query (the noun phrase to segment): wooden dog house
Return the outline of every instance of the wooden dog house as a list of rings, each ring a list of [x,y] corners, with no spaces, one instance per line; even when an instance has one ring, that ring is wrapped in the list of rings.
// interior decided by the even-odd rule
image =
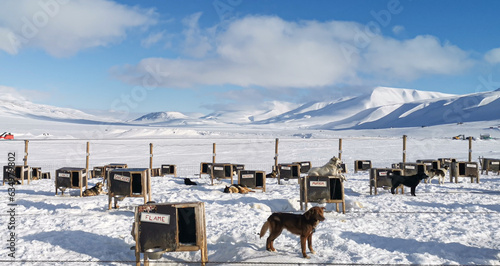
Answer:
[[[245,170],[242,170],[238,171],[238,184],[247,186],[248,187],[254,189],[261,189],[264,193],[266,190],[266,173],[263,171]]]
[[[118,208],[117,201],[121,201],[126,197],[143,197],[145,203],[151,200],[151,183],[150,172],[148,168],[116,168],[118,169],[111,170],[108,175],[108,209],[111,209],[113,198],[114,200],[114,208]]]
[[[161,167],[161,175],[163,176],[170,175],[174,175],[174,177],[177,177],[177,169],[176,165],[170,164],[162,164]]]
[[[214,164],[210,164],[209,167],[209,172],[211,176],[212,181],[212,183],[214,178],[219,179],[229,179],[231,180],[231,184],[233,184],[233,177],[235,169],[235,165],[230,163],[216,163]]]
[[[345,200],[344,191],[343,178],[339,176],[307,176],[302,178],[300,184],[300,201],[301,211],[303,208],[303,203],[305,203],[305,209],[307,209],[308,202],[325,203],[335,203],[337,212],[339,212],[339,205],[337,204],[342,204],[342,213],[345,213]]]
[[[481,166],[482,166],[481,170],[481,174],[483,174],[483,171],[486,171],[486,174],[487,176],[489,171],[495,172],[498,174],[500,174],[500,159],[485,158],[481,158]]]
[[[128,168],[128,165],[124,163],[111,163],[109,164],[104,166],[103,171],[103,181],[105,182],[107,181],[109,176],[109,172],[113,170],[114,169]]]
[[[31,179],[33,180],[37,180],[42,178],[42,174],[41,167],[31,167]]]
[[[426,173],[426,165],[422,163],[418,163],[404,162],[406,163],[401,162],[400,164],[399,162],[399,166],[403,171],[403,175],[408,176],[415,175],[418,173]]]
[[[11,178],[15,182],[19,181],[22,184],[24,184],[24,180],[27,180],[30,185],[32,173],[30,167],[28,166],[21,165],[17,165],[13,167],[9,166],[4,166],[3,171],[4,172],[3,179],[3,185],[5,185],[5,182],[9,182],[9,178]]]
[[[309,161],[304,161],[302,162],[293,162],[293,164],[299,164],[300,166],[300,173],[308,173],[308,172],[311,168],[311,162]]]
[[[278,164],[278,181],[279,183],[281,179],[289,180],[287,179],[299,179],[301,171],[300,170],[300,164],[296,163],[286,163],[284,164]]]
[[[390,189],[392,186],[392,176],[397,175],[402,175],[403,171],[402,169],[390,168],[371,168],[370,171],[370,195],[372,195],[372,191],[374,191],[374,194],[377,195],[377,188],[381,187],[385,189]],[[402,195],[404,192],[404,188],[402,185],[396,189],[396,193],[398,193],[398,190],[400,187]]]
[[[371,160],[355,160],[354,163],[354,172],[356,173],[359,171],[367,171],[372,168],[372,164]]]
[[[95,178],[100,177],[104,179],[106,177],[105,174],[105,167],[103,166],[95,166],[92,171],[92,178]]]
[[[135,210],[135,220],[133,225],[132,234],[136,243],[135,247],[136,265],[141,266],[140,258],[142,252],[144,259],[144,265],[149,265],[149,259],[160,260],[164,252],[177,252],[196,251],[200,250],[201,254],[201,265],[205,265],[208,261],[204,202],[197,202],[195,203],[165,203],[159,204],[153,203],[137,206]]]
[[[201,162],[203,163],[200,163],[200,177],[203,174],[211,174],[210,170],[211,168],[212,163],[205,162]]]
[[[471,179],[471,183],[473,183],[475,178],[477,183],[479,183],[479,170],[478,163],[476,162],[465,162],[455,161],[457,162],[452,162],[450,170],[450,182],[453,182],[453,178],[455,178],[455,183],[459,182],[458,181],[458,177],[470,177]]]
[[[65,167],[56,170],[55,175],[55,183],[56,195],[58,194],[58,190],[61,190],[63,196],[66,189],[79,189],[81,197],[82,195],[84,185],[86,190],[88,187],[86,168]]]
[[[440,161],[440,166],[443,167],[448,166],[446,167],[451,167],[452,162],[456,162],[456,159],[452,158],[438,158],[438,161]]]

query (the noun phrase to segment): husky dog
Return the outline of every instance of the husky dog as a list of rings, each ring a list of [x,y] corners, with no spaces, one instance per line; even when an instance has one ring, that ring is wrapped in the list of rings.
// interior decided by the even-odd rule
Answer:
[[[345,176],[341,174],[341,160],[335,157],[334,157],[330,159],[328,163],[320,167],[314,167],[309,170],[307,174],[309,176],[326,176],[337,175],[341,176],[344,181],[346,180]]]
[[[224,193],[237,193],[246,194],[249,192],[254,192],[246,186],[237,184],[234,184],[230,186],[226,186],[224,190]]]
[[[447,166],[443,167],[445,168],[437,169],[430,169],[429,171],[429,175],[428,182],[430,182],[433,177],[436,176],[438,177],[439,184],[444,184],[444,178],[447,171],[449,167]]]
[[[94,187],[85,190],[82,195],[85,196],[96,196],[101,194],[105,194],[103,190],[103,184],[102,182],[98,182]]]

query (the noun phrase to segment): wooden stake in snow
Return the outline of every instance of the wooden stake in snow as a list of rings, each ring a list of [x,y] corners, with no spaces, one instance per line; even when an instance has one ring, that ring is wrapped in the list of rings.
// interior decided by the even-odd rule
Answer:
[[[403,135],[403,158],[402,162],[405,163],[406,161],[406,144],[407,136],[405,135]]]

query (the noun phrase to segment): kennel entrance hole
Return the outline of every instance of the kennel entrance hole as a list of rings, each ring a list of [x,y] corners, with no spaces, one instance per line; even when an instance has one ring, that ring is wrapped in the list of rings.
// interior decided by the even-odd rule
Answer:
[[[77,172],[71,172],[71,185],[74,187],[78,187],[79,185],[79,174],[81,173]]]
[[[178,208],[178,232],[179,244],[184,245],[196,245],[196,222],[195,207],[187,207],[185,208]]]
[[[256,186],[259,187],[263,187],[264,185],[264,173],[261,173],[257,172],[256,175]]]
[[[141,194],[142,192],[142,177],[141,173],[132,173],[132,177],[131,175],[132,181],[132,193],[135,194]]]

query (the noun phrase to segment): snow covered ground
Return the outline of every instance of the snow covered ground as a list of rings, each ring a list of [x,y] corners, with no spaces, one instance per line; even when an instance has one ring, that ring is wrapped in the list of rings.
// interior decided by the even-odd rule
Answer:
[[[436,178],[429,184],[422,183],[417,188],[415,198],[407,194],[392,195],[389,191],[381,190],[378,195],[369,195],[368,172],[353,173],[354,160],[372,160],[373,167],[387,167],[402,160],[402,134],[408,134],[406,161],[449,157],[466,161],[468,157],[468,141],[454,141],[448,137],[457,132],[476,136],[499,121],[471,123],[466,126],[448,125],[434,127],[359,131],[284,131],[270,126],[266,132],[256,128],[199,129],[192,127],[182,129],[102,125],[77,125],[34,120],[29,123],[25,120],[16,127],[26,127],[16,137],[17,141],[0,141],[1,159],[0,165],[6,165],[8,152],[16,152],[16,162],[21,165],[24,152],[24,138],[30,139],[28,165],[42,167],[42,172],[51,172],[52,178],[56,169],[69,166],[85,167],[86,142],[90,142],[90,167],[112,163],[126,163],[131,167],[149,167],[149,142],[154,144],[154,168],[164,164],[177,164],[179,177],[152,177],[152,199],[158,203],[177,202],[205,202],[209,262],[218,265],[258,264],[262,265],[325,264],[463,264],[500,265],[500,176],[491,173],[481,175],[481,183],[471,183],[470,178],[460,178],[458,183],[449,183],[448,174],[444,185],[438,185]],[[142,204],[142,198],[125,198],[119,209],[107,210],[107,195],[78,198],[78,191],[71,189],[69,195],[55,195],[53,180],[35,180],[29,185],[16,186],[15,203],[15,230],[7,230],[9,202],[7,185],[0,187],[1,233],[3,246],[0,250],[0,262],[30,265],[131,265],[135,260],[134,252],[130,249],[135,243],[130,233],[135,205]],[[338,153],[338,137],[343,139],[342,159],[348,166],[348,180],[345,184],[346,214],[335,212],[335,205],[327,203],[326,221],[319,224],[313,238],[316,254],[307,259],[301,258],[299,237],[285,231],[275,242],[278,253],[265,251],[265,238],[259,239],[258,232],[270,213],[279,211],[301,213],[299,202],[299,187],[296,180],[283,181],[280,186],[275,179],[267,179],[267,191],[245,194],[226,194],[222,192],[230,180],[220,180],[211,185],[208,176],[198,176],[200,163],[212,161],[212,143],[217,145],[217,162],[243,163],[247,169],[270,171],[273,163],[275,138],[279,138],[279,162],[311,161],[313,166],[321,166]],[[473,141],[473,161],[477,161],[479,156],[500,158],[500,139]],[[172,252],[163,254],[160,263],[176,262],[180,266],[200,261],[200,252]],[[7,246],[10,231],[15,232],[15,260],[11,260]],[[184,186],[183,177],[190,177],[199,186]],[[89,187],[100,180],[90,179]],[[500,137],[496,128],[491,136]]]

